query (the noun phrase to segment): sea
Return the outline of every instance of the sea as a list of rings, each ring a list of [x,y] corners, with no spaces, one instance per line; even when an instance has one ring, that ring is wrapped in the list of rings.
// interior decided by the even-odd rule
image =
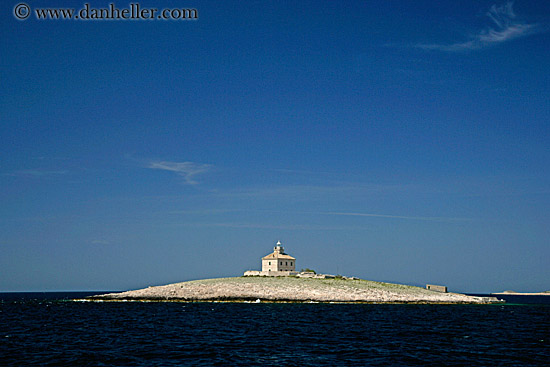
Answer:
[[[98,292],[65,292],[61,293],[0,293],[0,366],[348,366],[550,366],[550,297],[517,299],[504,304],[480,305],[329,304],[128,302],[76,302],[71,299],[94,295]]]

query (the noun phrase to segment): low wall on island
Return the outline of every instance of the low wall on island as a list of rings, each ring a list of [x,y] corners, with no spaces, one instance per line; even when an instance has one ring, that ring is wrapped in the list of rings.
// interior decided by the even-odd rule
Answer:
[[[253,270],[249,270],[244,272],[244,276],[269,276],[273,277],[286,276],[290,276],[299,274],[298,272],[292,271],[263,271]]]
[[[484,304],[500,302],[496,298],[470,296],[454,293],[442,293],[430,291],[419,287],[339,277],[329,279],[289,277],[272,277],[249,276],[245,277],[223,278],[199,280],[145,288],[139,290],[93,296],[84,300],[91,301],[169,301],[194,302],[198,301],[207,302],[319,302],[342,303],[425,303],[448,304]]]
[[[285,271],[265,271],[249,270],[245,271],[243,276],[247,277],[251,276],[272,277],[288,277],[290,276],[300,278],[306,278],[327,279],[331,279],[335,278],[344,279],[358,280],[359,278],[354,277],[338,276],[327,274],[318,274],[314,272],[307,272]]]

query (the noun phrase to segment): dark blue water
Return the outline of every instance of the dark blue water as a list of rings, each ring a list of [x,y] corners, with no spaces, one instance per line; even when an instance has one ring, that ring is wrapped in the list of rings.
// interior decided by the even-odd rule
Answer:
[[[487,366],[547,366],[550,360],[550,305],[349,305],[327,304],[242,304],[220,303],[86,303],[62,301],[76,295],[70,294],[0,294],[0,365],[15,366],[39,365],[118,366],[234,366],[264,365],[269,366],[335,366],[399,365],[458,366],[466,365]]]
[[[486,297],[495,297],[499,299],[504,301],[509,304],[545,304],[550,305],[550,295],[516,295],[500,294],[496,295],[488,294],[470,294],[470,295]]]

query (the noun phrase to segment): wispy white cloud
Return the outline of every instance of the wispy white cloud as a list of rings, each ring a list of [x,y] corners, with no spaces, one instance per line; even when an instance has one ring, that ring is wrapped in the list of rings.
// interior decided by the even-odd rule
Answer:
[[[417,44],[416,47],[428,50],[435,50],[451,52],[456,52],[480,49],[495,45],[532,34],[543,32],[545,29],[539,25],[526,23],[518,20],[513,10],[513,2],[510,1],[501,6],[493,5],[485,15],[491,20],[492,24],[471,36],[469,40],[462,42],[447,44]]]
[[[210,170],[212,166],[208,164],[200,164],[192,162],[180,162],[160,161],[155,162],[150,162],[147,167],[152,169],[156,169],[174,172],[175,173],[184,178],[185,182],[188,184],[194,185],[198,183],[198,182],[194,180],[194,177],[202,173],[206,172]]]

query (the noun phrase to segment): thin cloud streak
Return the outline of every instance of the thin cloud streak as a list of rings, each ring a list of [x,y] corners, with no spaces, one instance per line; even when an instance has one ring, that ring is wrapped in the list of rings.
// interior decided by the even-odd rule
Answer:
[[[54,171],[50,170],[30,169],[26,170],[21,170],[10,173],[5,174],[5,175],[10,176],[20,177],[37,178],[49,177],[56,176],[65,175],[69,172],[65,170],[58,170]]]
[[[379,194],[382,193],[392,193],[411,189],[412,185],[386,185],[364,184],[362,185],[293,185],[267,187],[253,187],[242,189],[210,192],[213,195],[217,195],[223,197],[244,197],[249,198],[253,197],[272,198],[303,198],[323,196],[345,195],[352,196],[360,194],[373,193]]]
[[[508,2],[502,6],[492,5],[486,15],[493,23],[493,27],[487,27],[471,37],[468,41],[450,44],[419,44],[415,47],[427,50],[436,50],[450,52],[456,52],[481,49],[492,46],[532,34],[543,32],[545,30],[537,24],[529,24],[516,20],[516,15],[513,10],[513,2]]]
[[[336,231],[347,230],[345,231],[356,230],[369,230],[365,227],[339,226],[307,225],[293,224],[295,225],[279,225],[273,224],[251,223],[216,222],[208,223],[202,222],[200,223],[184,223],[178,224],[178,226],[193,227],[220,227],[225,228],[248,229],[265,229],[288,230],[322,231],[321,230]]]
[[[471,221],[471,218],[464,218],[442,217],[424,217],[410,216],[392,215],[369,213],[343,212],[321,212],[318,214],[341,216],[349,216],[370,217],[374,217],[396,219],[407,219],[427,221]]]
[[[110,242],[106,240],[92,240],[91,243],[93,244],[102,245],[106,245],[110,244]]]
[[[414,216],[394,215],[371,213],[345,212],[317,211],[295,211],[251,209],[210,209],[212,210],[192,211],[174,211],[170,214],[215,214],[237,212],[269,213],[280,213],[304,215],[319,215],[342,216],[369,217],[392,219],[400,219],[413,220],[428,221],[445,222],[472,221],[472,218],[458,217],[428,217]]]
[[[198,184],[198,182],[194,180],[194,177],[199,174],[209,171],[212,166],[208,164],[200,164],[192,162],[179,162],[161,161],[156,162],[150,162],[147,168],[154,169],[169,171],[173,172],[180,176],[184,178],[184,179],[187,184],[194,185]]]

